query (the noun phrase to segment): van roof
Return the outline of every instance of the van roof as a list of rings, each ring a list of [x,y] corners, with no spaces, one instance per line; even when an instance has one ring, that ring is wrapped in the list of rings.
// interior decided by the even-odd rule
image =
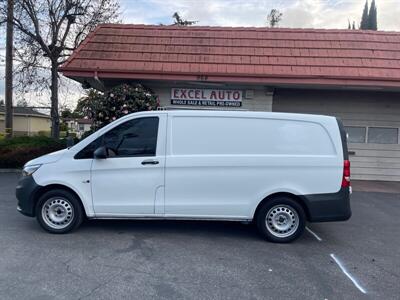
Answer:
[[[259,118],[273,118],[292,119],[314,121],[325,119],[337,119],[331,116],[310,114],[288,113],[275,112],[251,111],[215,110],[188,110],[173,110],[157,111],[153,111],[139,112],[134,114],[152,114],[156,113],[161,115],[162,114],[167,114],[171,116],[210,116],[233,117]]]

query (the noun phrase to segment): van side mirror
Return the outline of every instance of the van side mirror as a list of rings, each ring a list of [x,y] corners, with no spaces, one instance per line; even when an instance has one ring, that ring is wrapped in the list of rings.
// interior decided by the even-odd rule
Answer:
[[[93,153],[93,157],[96,159],[104,159],[108,157],[107,150],[108,149],[104,146],[101,146],[97,148]]]

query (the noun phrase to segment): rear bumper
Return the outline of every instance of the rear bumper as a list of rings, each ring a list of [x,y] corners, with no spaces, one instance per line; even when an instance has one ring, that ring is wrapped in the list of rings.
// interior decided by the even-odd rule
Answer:
[[[16,191],[16,197],[18,201],[17,206],[17,210],[24,215],[32,217],[36,216],[35,215],[35,209],[34,196],[35,192],[41,187],[35,181],[32,176],[27,176],[25,177],[21,177],[17,184]]]
[[[305,195],[301,196],[306,205],[308,209],[308,216],[310,222],[319,222],[340,221],[344,221],[349,219],[352,214],[350,204],[350,188],[341,188],[337,193],[317,194]]]

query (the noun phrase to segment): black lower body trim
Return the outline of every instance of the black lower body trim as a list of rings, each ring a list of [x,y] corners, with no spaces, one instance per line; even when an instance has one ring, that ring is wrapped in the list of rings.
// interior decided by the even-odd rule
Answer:
[[[34,197],[33,197],[36,192],[41,186],[36,183],[32,176],[27,176],[25,177],[21,177],[17,185],[16,190],[16,195],[18,202],[17,206],[17,210],[24,215],[32,217],[36,216],[35,215],[35,208]]]
[[[350,206],[350,195],[349,188],[341,188],[337,193],[317,194],[305,195],[301,196],[306,205],[308,209],[309,222],[319,222],[340,221],[344,221],[349,219],[352,214]]]

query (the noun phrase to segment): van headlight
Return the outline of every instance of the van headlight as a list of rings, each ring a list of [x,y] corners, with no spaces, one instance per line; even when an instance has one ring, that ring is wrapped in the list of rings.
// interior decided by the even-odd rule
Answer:
[[[24,166],[24,167],[22,171],[22,176],[29,176],[33,174],[36,170],[38,170],[41,165],[42,164],[36,164],[38,165],[34,165]]]

